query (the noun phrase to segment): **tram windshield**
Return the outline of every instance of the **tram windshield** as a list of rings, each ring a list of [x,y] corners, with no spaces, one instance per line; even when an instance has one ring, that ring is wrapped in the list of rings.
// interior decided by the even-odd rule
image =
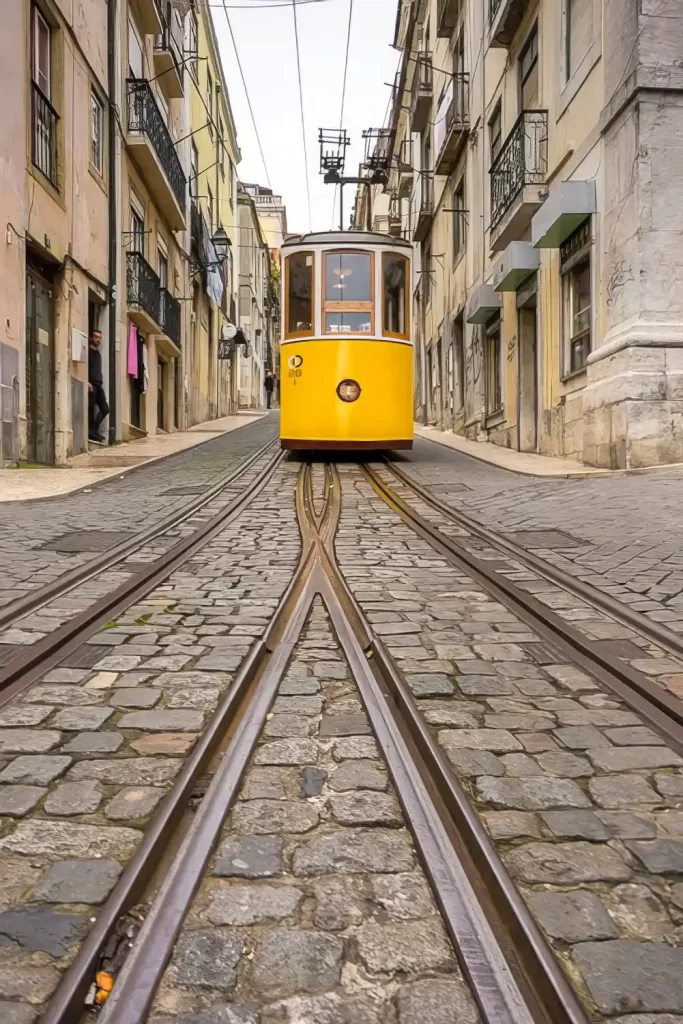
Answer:
[[[369,253],[346,252],[328,253],[325,258],[325,302],[371,301],[372,296],[371,273],[371,267],[372,261]]]

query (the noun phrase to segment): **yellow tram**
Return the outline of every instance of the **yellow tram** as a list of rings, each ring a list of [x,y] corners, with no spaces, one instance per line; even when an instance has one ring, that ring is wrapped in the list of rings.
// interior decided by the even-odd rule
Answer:
[[[281,448],[313,450],[410,449],[413,443],[413,346],[411,336],[411,244],[384,234],[356,232],[309,233],[286,240],[282,248],[282,330],[280,358]]]

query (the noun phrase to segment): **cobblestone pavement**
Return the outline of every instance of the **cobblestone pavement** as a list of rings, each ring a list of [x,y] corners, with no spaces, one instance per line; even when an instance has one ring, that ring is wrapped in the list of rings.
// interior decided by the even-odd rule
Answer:
[[[158,802],[163,798],[254,639],[263,633],[297,563],[300,545],[294,505],[295,466],[285,464],[245,511],[144,601],[122,616],[0,712],[0,1021],[5,1024],[28,1024],[55,987],[63,970],[137,845]]]
[[[448,940],[358,694],[321,604],[315,604],[243,781],[238,800],[182,930],[151,1015],[151,1024],[475,1024],[479,1016]]]
[[[201,445],[75,494],[34,502],[6,503],[0,504],[0,607],[50,582],[68,570],[89,560],[97,553],[162,520],[242,462],[269,440],[277,436],[277,415],[272,415]],[[102,531],[96,536],[78,536],[82,531]]]
[[[355,468],[342,469],[344,506],[336,545],[340,564],[358,600],[408,680],[419,707],[490,834],[506,866],[595,1022],[615,1018],[622,1024],[683,1024],[683,760],[618,700],[570,664],[538,664],[532,653],[540,639],[464,574],[451,567],[397,519]]]
[[[655,474],[578,480],[530,478],[493,467],[434,443],[416,439],[414,452],[397,458],[397,463],[441,498],[490,528],[511,534],[513,540],[570,573],[625,602],[679,633],[683,630],[683,474],[679,469]]]

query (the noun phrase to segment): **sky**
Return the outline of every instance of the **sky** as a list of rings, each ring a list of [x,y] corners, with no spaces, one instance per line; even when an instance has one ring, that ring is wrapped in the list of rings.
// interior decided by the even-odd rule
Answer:
[[[310,230],[292,3],[279,7],[266,6],[286,0],[226,0],[228,11],[273,191],[282,195],[287,206],[288,230],[294,232]],[[297,0],[297,12],[306,144],[308,155],[312,230],[328,230],[339,225],[338,205],[333,219],[334,185],[325,185],[319,171],[318,128],[339,128],[350,0]],[[357,175],[364,148],[361,131],[385,123],[392,84],[400,56],[392,46],[398,0],[353,0],[353,9],[344,118],[344,126],[352,139],[347,154],[346,174]],[[242,181],[268,185],[234,51],[222,0],[210,0],[242,156],[237,172]],[[347,224],[354,194],[353,184],[344,189],[345,220]]]

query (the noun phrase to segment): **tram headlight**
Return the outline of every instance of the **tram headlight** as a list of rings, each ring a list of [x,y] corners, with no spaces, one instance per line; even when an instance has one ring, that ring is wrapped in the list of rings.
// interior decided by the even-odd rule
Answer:
[[[340,382],[336,390],[339,398],[345,402],[353,402],[357,400],[362,392],[360,386],[355,380],[347,379]]]

